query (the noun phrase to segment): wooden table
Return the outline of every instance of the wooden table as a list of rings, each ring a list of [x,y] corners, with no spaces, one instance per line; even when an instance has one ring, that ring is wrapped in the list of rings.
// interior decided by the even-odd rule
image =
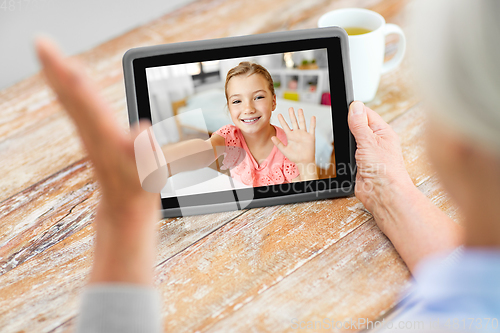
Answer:
[[[355,197],[162,220],[159,224],[159,237],[156,284],[163,298],[163,316],[166,331],[179,332],[271,332],[292,331],[292,321],[345,320],[349,318],[365,318],[375,320],[395,307],[399,293],[408,289],[410,273],[389,240],[379,230],[372,217]],[[79,295],[87,280],[92,262],[94,235],[92,224],[99,197],[99,188],[92,175],[92,169],[73,126],[41,76],[38,74],[0,92],[0,310],[0,332],[64,332],[73,330],[78,310]],[[200,0],[77,56],[86,66],[102,93],[115,109],[118,121],[127,129],[127,120],[121,59],[129,48],[156,44],[315,27],[319,17],[327,11],[343,7],[365,7],[381,13],[387,20],[405,27],[404,9],[410,0],[310,0],[298,2],[290,0],[267,1]],[[409,88],[412,81],[406,60],[399,69],[383,76],[377,97],[369,106],[382,115],[400,135],[407,168],[416,186],[452,218],[457,219],[456,211],[443,192],[424,155],[423,130],[424,116],[421,104]]]

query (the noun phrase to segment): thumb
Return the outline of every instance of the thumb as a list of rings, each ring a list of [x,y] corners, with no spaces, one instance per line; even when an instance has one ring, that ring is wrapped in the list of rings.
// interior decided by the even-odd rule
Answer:
[[[373,132],[369,126],[368,121],[367,113],[365,105],[359,101],[355,101],[351,103],[348,118],[348,124],[350,129],[356,140],[356,141],[369,139],[373,134]]]
[[[284,152],[283,151],[286,146],[275,136],[274,136],[272,137],[271,138],[271,139],[274,144],[280,151],[281,152],[284,154]]]

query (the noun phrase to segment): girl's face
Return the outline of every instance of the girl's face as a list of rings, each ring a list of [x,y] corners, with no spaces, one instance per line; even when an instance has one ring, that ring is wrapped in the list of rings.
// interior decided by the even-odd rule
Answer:
[[[244,74],[232,77],[229,81],[227,86],[228,106],[233,122],[243,133],[252,134],[268,129],[272,112],[276,107],[276,96],[272,94],[269,88],[269,83],[261,74],[253,74],[249,76]]]

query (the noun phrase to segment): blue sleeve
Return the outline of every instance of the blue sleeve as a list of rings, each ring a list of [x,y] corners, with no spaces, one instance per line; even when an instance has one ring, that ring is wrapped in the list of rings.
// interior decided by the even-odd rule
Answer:
[[[128,284],[111,283],[107,284],[91,285],[86,287],[83,293],[80,308],[80,313],[77,319],[77,333],[98,333],[102,332],[111,333],[134,333],[138,332],[151,333],[157,333],[162,332],[161,313],[161,303],[160,296],[156,290],[151,287]]]
[[[391,333],[414,331],[425,332],[429,331],[436,332],[450,332],[449,328],[445,326],[447,322],[446,319],[451,314],[448,312],[441,312],[436,308],[433,307],[433,302],[439,301],[441,295],[437,295],[434,299],[429,300],[421,293],[422,289],[419,285],[419,278],[415,275],[410,291],[403,295],[397,309],[383,320],[379,320],[379,330],[376,332],[385,333],[393,332]],[[426,264],[425,270],[440,271],[457,264],[463,256],[464,250],[463,246],[459,246],[454,250],[446,255],[440,254],[433,262],[431,266]],[[459,314],[455,313],[450,309],[453,318],[458,318]],[[418,269],[423,268],[420,262]],[[428,261],[425,258],[424,262]]]

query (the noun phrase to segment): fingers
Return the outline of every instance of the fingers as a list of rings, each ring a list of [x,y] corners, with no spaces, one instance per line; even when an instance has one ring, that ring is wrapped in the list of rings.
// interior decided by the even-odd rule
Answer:
[[[314,116],[311,117],[309,133],[312,134],[313,137],[315,137],[316,120],[316,117]]]
[[[288,133],[292,131],[288,125],[282,114],[279,114],[278,117],[279,123],[280,121],[281,126],[287,135],[288,135]]]
[[[135,146],[135,142],[139,135],[150,128],[151,128],[152,137],[155,141],[154,141],[159,147],[159,143],[156,140],[156,136],[155,138],[154,133],[150,120],[142,119],[137,122],[131,125],[130,131],[130,135],[131,139],[134,143],[134,147]]]
[[[128,149],[127,153],[134,157],[134,159],[136,154],[135,151],[137,143],[135,142],[138,136],[144,131],[148,129],[151,125],[150,121],[143,119],[138,122],[134,123],[131,127],[130,131],[130,135],[131,139],[134,143],[134,145],[131,145],[127,147]]]
[[[306,126],[306,124],[303,110],[302,109],[298,109],[298,117],[300,129],[307,131]]]
[[[367,114],[366,109],[368,109],[363,103],[358,101],[354,101],[350,106],[348,117],[348,123],[349,127],[357,142],[360,143],[364,141],[373,139],[373,132],[368,124],[368,118]]]
[[[290,107],[289,110],[289,116],[291,121],[292,127],[294,130],[298,130],[299,128],[293,107]]]
[[[35,44],[38,57],[42,65],[49,70],[46,71],[46,75],[50,85],[59,90],[63,88],[61,83],[69,84],[72,80],[76,80],[77,78],[71,76],[71,72],[69,72],[66,66],[61,66],[62,58],[61,52],[55,43],[49,39],[45,37],[40,37],[36,39]]]
[[[389,128],[390,128],[390,125],[383,120],[383,119],[378,113],[367,107],[365,107],[365,110],[367,114],[368,120],[368,126],[373,130],[371,131],[375,132]]]
[[[352,132],[356,139],[363,137],[368,137],[373,136],[373,134],[383,130],[392,129],[383,119],[378,113],[365,106],[360,102],[356,101],[351,104],[348,119],[350,128]],[[355,112],[358,107],[361,112],[359,114]]]
[[[303,130],[307,132],[307,127],[306,123],[303,109],[298,109],[298,122],[293,108],[294,107],[290,107],[289,110],[289,115],[291,122],[293,130]],[[283,125],[279,116],[278,115],[278,119],[279,119],[281,124]],[[283,116],[281,116],[283,118],[283,122],[284,120]],[[287,124],[287,128],[289,128],[288,126]]]
[[[66,110],[74,121],[83,140],[86,147],[90,155],[94,151],[102,150],[103,144],[110,140],[119,139],[125,140],[125,135],[117,125],[113,116],[112,112],[106,103],[102,100],[93,84],[83,71],[83,69],[74,62],[64,57],[54,42],[44,37],[39,37],[36,41],[36,46],[37,52],[47,78],[49,84],[55,92]]]
[[[272,136],[271,139],[274,145],[284,154],[284,150],[286,147],[276,136]]]

